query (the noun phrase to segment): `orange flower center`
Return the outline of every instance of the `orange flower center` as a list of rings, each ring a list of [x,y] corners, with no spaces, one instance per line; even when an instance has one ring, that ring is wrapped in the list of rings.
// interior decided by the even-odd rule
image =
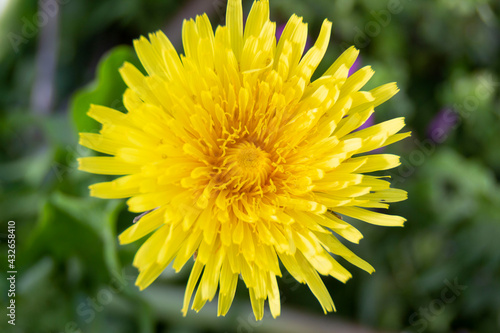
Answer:
[[[221,175],[221,180],[228,185],[228,189],[238,189],[239,191],[252,192],[259,189],[266,184],[272,169],[272,164],[269,153],[261,149],[251,142],[243,142],[234,145],[226,150],[226,154],[221,158],[221,165],[219,169],[224,170]]]

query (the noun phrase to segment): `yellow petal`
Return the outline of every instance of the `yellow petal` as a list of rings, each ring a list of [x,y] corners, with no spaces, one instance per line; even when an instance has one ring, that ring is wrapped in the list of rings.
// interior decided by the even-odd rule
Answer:
[[[142,217],[138,221],[123,232],[119,236],[119,240],[122,245],[131,243],[139,239],[152,232],[161,226],[165,223],[164,214],[164,209],[159,209],[148,213]]]
[[[293,14],[285,27],[278,43],[275,56],[275,68],[281,63],[285,63],[291,72],[294,71],[296,66],[298,65],[304,51],[307,40],[307,24],[303,23],[301,18]],[[287,75],[283,79],[287,80]]]
[[[268,278],[268,280],[266,284],[268,289],[268,293],[269,305],[272,316],[275,318],[279,316],[281,312],[281,306],[280,293],[278,287],[275,274],[269,273]]]
[[[225,316],[227,313],[233,301],[237,285],[238,278],[238,274],[234,274],[231,270],[230,265],[227,258],[223,265],[221,270],[220,281],[220,289],[218,305],[218,316]]]
[[[185,292],[183,305],[182,312],[185,317],[186,315],[188,310],[189,304],[191,300],[193,292],[198,281],[202,271],[204,267],[204,264],[199,261],[195,261],[188,280]]]
[[[132,125],[128,121],[126,115],[123,113],[114,109],[102,106],[92,104],[87,114],[90,117],[103,124],[120,125]]]
[[[371,95],[375,98],[374,105],[375,106],[377,106],[385,102],[391,98],[396,94],[400,91],[399,90],[396,84],[397,83],[389,83],[382,86],[376,88],[370,91]]]
[[[327,250],[332,253],[341,256],[352,264],[362,269],[371,274],[375,271],[373,267],[365,261],[356,255],[351,251],[337,239],[334,236],[321,234],[316,233],[317,236],[321,241]]]
[[[162,104],[156,97],[150,88],[149,82],[145,76],[133,65],[127,62],[126,61],[119,70],[121,75],[127,86],[137,93],[142,100],[156,105],[160,105]]]
[[[263,0],[261,1],[255,1],[252,6],[251,10],[248,16],[245,28],[244,35],[244,40],[247,40],[251,36],[259,36],[263,29],[264,25],[269,19],[270,12],[269,9],[269,0]]]
[[[353,46],[352,46],[343,52],[331,66],[323,75],[324,76],[335,75],[343,65],[346,68],[348,73],[349,68],[353,65],[357,58],[359,54],[359,50],[358,50]]]
[[[362,199],[373,200],[387,202],[397,202],[401,201],[406,200],[408,196],[406,191],[403,190],[390,188],[390,189],[383,190],[368,194],[365,195],[359,198]]]
[[[164,241],[163,245],[157,254],[157,262],[161,265],[169,265],[176,255],[186,238],[190,233],[183,230],[182,226],[177,224],[178,225],[171,224],[169,233],[167,237]]]
[[[249,288],[249,293],[252,307],[254,315],[256,320],[260,320],[263,318],[264,314],[264,303],[265,299],[261,298],[257,298],[254,288]]]
[[[375,212],[360,208],[354,207],[336,207],[335,211],[341,214],[345,215],[373,224],[383,226],[402,226],[406,220],[399,216],[389,215]]]
[[[148,268],[153,262],[156,263],[156,258],[164,243],[169,234],[170,226],[168,225],[164,225],[156,230],[142,245],[137,252],[135,256],[133,261],[133,265],[141,270]],[[124,237],[124,241],[127,241],[126,237]],[[143,286],[144,289],[147,286]]]
[[[231,44],[232,49],[235,55],[239,61],[243,47],[243,17],[242,0],[228,0],[227,9],[227,19],[226,24],[229,32],[229,36]]]
[[[106,154],[115,155],[119,149],[123,147],[123,142],[118,141],[109,138],[103,135],[96,134],[92,133],[79,133],[79,144],[86,147],[96,151],[101,152]]]
[[[162,60],[162,55],[157,53],[155,49],[145,37],[142,36],[138,39],[134,40],[133,44],[140,61],[146,70],[150,75],[158,75],[166,77],[166,69]]]
[[[176,272],[179,272],[190,258],[192,258],[195,252],[199,246],[201,242],[202,238],[201,230],[198,230],[188,237],[179,250],[172,266]]]
[[[140,194],[136,195],[132,197],[127,201],[127,205],[129,206],[129,210],[133,212],[142,212],[154,209],[158,207],[163,206],[168,203],[172,196],[175,190],[175,186],[172,191],[164,192],[156,192]]]
[[[376,171],[391,169],[396,167],[400,165],[400,157],[396,155],[388,154],[379,154],[375,155],[365,156],[366,163],[355,172],[364,173]]]
[[[366,66],[356,72],[349,77],[346,81],[342,87],[340,98],[344,97],[346,95],[351,93],[356,92],[364,86],[370,79],[375,73],[370,66]]]
[[[320,303],[325,313],[334,311],[335,307],[330,295],[324,284],[316,271],[301,253],[297,252],[296,257],[295,255],[298,264],[301,268],[305,281],[309,287],[312,292],[316,297]]]
[[[219,280],[222,264],[225,258],[224,248],[220,247],[218,250],[211,254],[211,257],[205,267],[205,271],[201,280],[198,288],[201,289],[201,295],[204,301],[205,300],[211,301],[215,295],[217,288],[219,284]]]
[[[122,161],[114,157],[84,157],[78,159],[79,165],[78,169],[84,171],[96,174],[109,175],[123,175],[132,174],[140,172],[140,166],[129,164]]]
[[[91,196],[106,199],[116,199],[127,198],[137,194],[140,192],[139,187],[131,187],[133,188],[121,186],[119,182],[115,180],[110,182],[97,183],[89,186]]]
[[[156,262],[153,262],[141,271],[136,281],[136,286],[138,286],[140,290],[143,290],[149,286],[165,269],[168,265],[163,265]]]
[[[297,73],[309,81],[315,71],[319,65],[325,54],[330,40],[331,34],[332,23],[326,19],[322,25],[320,33],[318,38],[314,46],[308,51],[300,62],[297,68]]]

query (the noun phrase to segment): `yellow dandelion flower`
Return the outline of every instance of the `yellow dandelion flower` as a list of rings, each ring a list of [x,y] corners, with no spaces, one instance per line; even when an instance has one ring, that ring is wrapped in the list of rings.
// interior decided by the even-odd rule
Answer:
[[[325,19],[315,45],[303,56],[307,37],[307,26],[299,16],[291,16],[278,43],[275,36],[276,24],[270,21],[268,0],[255,1],[244,26],[241,0],[228,0],[226,26],[219,26],[214,33],[207,14],[184,22],[182,32],[184,55],[179,55],[162,31],[134,41],[135,49],[148,75],[144,75],[128,62],[119,70],[128,87],[123,96],[127,114],[106,107],[93,105],[88,114],[103,125],[100,134],[80,133],[80,144],[111,156],[80,158],[79,169],[92,173],[123,176],[115,180],[90,186],[92,196],[103,198],[130,198],[127,202],[130,212],[148,212],[119,236],[120,243],[127,244],[151,234],[138,251],[133,262],[140,272],[136,283],[141,290],[150,285],[169,264],[178,272],[196,254],[186,289],[182,312],[186,314],[194,292],[192,308],[197,311],[214,298],[218,290],[218,315],[225,315],[230,308],[240,276],[248,288],[256,320],[262,318],[266,298],[273,318],[280,314],[280,298],[277,280],[281,275],[280,262],[298,282],[307,284],[326,312],[335,310],[333,302],[319,275],[329,275],[343,282],[352,276],[332,255],[338,256],[371,273],[374,269],[348,249],[336,235],[356,244],[363,237],[359,231],[341,219],[339,214],[381,226],[402,226],[405,218],[373,212],[369,208],[387,208],[389,203],[406,199],[405,191],[390,188],[390,182],[366,173],[398,167],[400,157],[388,154],[362,154],[406,138],[410,133],[397,134],[404,126],[403,118],[395,119],[355,132],[373,113],[375,107],[386,101],[399,91],[393,82],[368,91],[360,91],[375,72],[368,66],[348,77],[348,72],[359,52],[353,47],[345,51],[319,79],[310,81],[325,53],[330,39],[331,23]]]

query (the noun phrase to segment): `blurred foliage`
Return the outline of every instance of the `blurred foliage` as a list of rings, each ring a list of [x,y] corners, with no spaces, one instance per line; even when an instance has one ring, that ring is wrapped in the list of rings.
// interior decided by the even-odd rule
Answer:
[[[500,150],[500,100],[499,95],[500,51],[500,2],[491,0],[438,0],[434,1],[382,0],[331,1],[271,0],[273,19],[282,25],[293,12],[301,15],[309,24],[311,38],[315,40],[324,17],[335,23],[332,43],[320,69],[320,73],[347,47],[354,44],[361,49],[362,65],[370,64],[377,72],[370,86],[397,80],[401,91],[393,100],[378,108],[377,121],[405,115],[412,138],[387,149],[402,156],[403,166],[390,172],[395,185],[409,191],[409,200],[392,206],[391,213],[403,215],[409,220],[403,229],[380,228],[353,221],[366,237],[358,246],[348,245],[378,270],[370,276],[347,265],[355,277],[345,285],[331,279],[324,279],[339,311],[321,318],[319,305],[306,287],[297,285],[287,274],[279,281],[285,308],[282,320],[267,319],[257,324],[247,318],[251,312],[245,289],[240,285],[233,307],[226,318],[216,318],[213,306],[183,319],[180,314],[182,291],[187,278],[188,268],[176,275],[168,269],[151,288],[141,294],[133,284],[137,273],[130,265],[138,245],[118,246],[117,235],[129,225],[134,217],[120,200],[98,200],[88,196],[88,185],[110,178],[82,173],[76,170],[76,158],[91,153],[77,145],[77,130],[96,132],[98,125],[85,114],[91,102],[123,110],[121,95],[125,87],[118,74],[118,68],[126,61],[139,63],[130,46],[133,39],[166,26],[190,1],[157,0],[103,1],[60,0],[58,44],[54,107],[48,115],[39,113],[31,98],[33,83],[39,72],[35,66],[44,25],[36,23],[37,2],[33,0],[11,1],[0,7],[0,174],[1,268],[7,262],[5,240],[6,221],[15,220],[17,237],[17,326],[8,328],[4,317],[0,323],[1,332],[146,332],[299,331],[303,326],[285,313],[294,307],[322,324],[340,318],[377,329],[417,332],[500,332]],[[440,143],[434,143],[427,136],[429,123],[443,108],[450,108],[458,114],[459,121]],[[208,11],[215,23],[224,16],[225,0],[214,0]],[[0,274],[0,290],[6,290],[6,268]],[[6,293],[1,294],[2,308],[8,300]],[[464,285],[453,294],[452,284]]]
[[[73,121],[77,128],[78,132],[97,132],[101,126],[98,122],[87,116],[87,112],[91,104],[101,105],[105,105],[126,113],[122,100],[122,96],[126,86],[121,77],[117,68],[121,67],[124,62],[129,62],[139,67],[140,63],[132,48],[125,46],[120,46],[113,49],[100,63],[97,72],[97,79],[87,87],[82,89],[77,93],[73,97],[70,109],[72,112]]]

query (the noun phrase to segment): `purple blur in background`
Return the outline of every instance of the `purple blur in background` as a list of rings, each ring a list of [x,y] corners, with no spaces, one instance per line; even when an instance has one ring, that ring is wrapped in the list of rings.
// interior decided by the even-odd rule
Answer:
[[[286,24],[282,24],[278,26],[276,32],[276,38],[278,42],[279,40],[280,39],[285,27],[286,27]]]
[[[357,130],[362,130],[372,126],[376,123],[375,122],[374,112],[367,120],[364,124],[360,126]]]
[[[427,128],[427,135],[429,139],[436,143],[443,143],[446,139],[450,133],[455,127],[459,121],[459,117],[457,113],[453,109],[449,108],[444,108],[435,116],[429,124]]]
[[[361,58],[359,55],[358,57],[354,63],[351,67],[348,74],[350,76],[354,73],[361,68]]]

